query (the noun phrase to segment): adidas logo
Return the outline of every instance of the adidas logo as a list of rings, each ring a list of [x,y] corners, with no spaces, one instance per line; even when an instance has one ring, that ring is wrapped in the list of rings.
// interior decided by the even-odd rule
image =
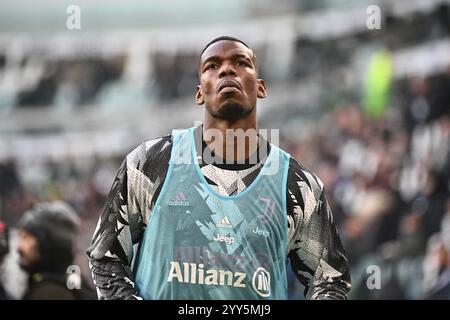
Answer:
[[[178,192],[176,195],[175,199],[168,202],[169,206],[190,206],[190,202],[188,201],[187,200],[183,192]]]
[[[233,227],[228,218],[229,217],[224,217],[223,219],[219,220],[219,222],[215,225],[219,228],[229,228],[227,229],[233,228]]]

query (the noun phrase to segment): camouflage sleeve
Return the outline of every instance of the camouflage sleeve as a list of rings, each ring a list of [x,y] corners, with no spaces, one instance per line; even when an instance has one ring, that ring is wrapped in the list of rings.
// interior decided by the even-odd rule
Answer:
[[[297,165],[290,169],[291,173],[291,181],[288,185],[289,196],[288,201],[288,210],[289,234],[288,253],[291,263],[292,269],[301,283],[305,286],[305,298],[310,299],[346,299],[351,286],[350,273],[347,259],[336,227],[333,220],[332,212],[326,197],[322,182],[315,176]]]
[[[126,159],[122,164],[115,179],[99,219],[96,230],[93,237],[92,243],[87,252],[89,260],[89,264],[99,299],[139,299],[129,272],[126,267],[129,266],[133,257],[132,230],[130,226],[127,209],[127,164]],[[134,238],[138,238],[137,234]]]
[[[160,188],[167,172],[171,146],[171,135],[144,142],[130,153],[123,162],[115,179],[98,222],[91,245],[87,251],[90,266],[99,299],[140,299],[134,285],[131,269],[135,257],[134,255],[146,229],[146,224],[150,217],[153,206],[159,194]]]

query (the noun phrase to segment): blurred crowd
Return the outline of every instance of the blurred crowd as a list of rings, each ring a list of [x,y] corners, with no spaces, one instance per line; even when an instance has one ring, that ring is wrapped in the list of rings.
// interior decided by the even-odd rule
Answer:
[[[365,299],[377,298],[388,299],[399,299],[450,298],[450,243],[448,237],[450,208],[450,69],[449,72],[428,78],[413,78],[397,84],[394,89],[400,108],[387,110],[386,115],[379,119],[372,119],[357,105],[338,106],[332,111],[319,119],[314,130],[306,137],[288,141],[292,154],[315,172],[324,182],[329,200],[334,210],[334,217],[346,248],[351,267],[353,287],[350,297]],[[369,290],[367,282],[372,274],[370,266],[378,266],[381,270],[380,289]]]

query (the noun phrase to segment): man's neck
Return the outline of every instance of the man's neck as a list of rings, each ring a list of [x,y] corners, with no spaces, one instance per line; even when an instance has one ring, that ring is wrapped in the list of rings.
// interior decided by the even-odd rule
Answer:
[[[198,152],[199,160],[201,157],[201,161],[204,166],[210,164],[216,167],[223,169],[236,171],[243,170],[251,168],[257,164],[263,163],[266,159],[268,154],[270,151],[270,143],[266,140],[264,138],[260,137],[257,151],[244,161],[236,162],[238,161],[226,161],[216,156],[213,151],[210,150],[208,146],[204,140],[202,140],[202,148]],[[213,158],[212,161],[203,157],[206,154],[211,154]]]
[[[219,119],[206,115],[203,127],[203,140],[214,153],[214,154],[227,162],[245,162],[253,154],[257,151],[259,138],[258,137],[256,119],[255,115],[253,112],[246,117],[232,122]]]

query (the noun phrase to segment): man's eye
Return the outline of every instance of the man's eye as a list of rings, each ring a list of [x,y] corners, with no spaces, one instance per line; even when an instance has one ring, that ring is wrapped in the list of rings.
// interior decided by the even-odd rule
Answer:
[[[250,66],[249,63],[245,60],[238,60],[236,63],[236,65],[241,66]]]
[[[212,70],[217,68],[217,65],[215,64],[210,64],[206,66],[205,69],[206,70]]]

